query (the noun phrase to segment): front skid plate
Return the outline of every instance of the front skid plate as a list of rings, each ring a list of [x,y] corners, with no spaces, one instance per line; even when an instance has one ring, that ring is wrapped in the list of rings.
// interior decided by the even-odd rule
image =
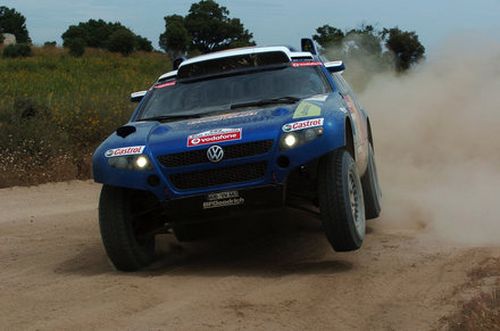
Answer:
[[[169,221],[203,221],[212,219],[232,217],[243,213],[280,208],[284,206],[285,199],[283,186],[279,185],[275,185],[235,191],[221,191],[203,195],[166,201],[165,206]]]

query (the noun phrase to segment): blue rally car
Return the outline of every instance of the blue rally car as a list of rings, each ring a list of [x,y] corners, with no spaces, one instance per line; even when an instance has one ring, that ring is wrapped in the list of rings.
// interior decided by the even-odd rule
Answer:
[[[155,235],[171,231],[182,242],[202,237],[206,222],[223,217],[236,217],[244,213],[290,207],[308,210],[320,216],[325,234],[335,251],[351,251],[361,247],[365,234],[365,220],[378,217],[381,209],[380,192],[374,158],[373,137],[369,119],[342,75],[345,66],[340,61],[328,62],[319,56],[311,40],[304,38],[301,52],[285,47],[256,47],[217,52],[185,60],[173,71],[164,75],[147,91],[132,93],[132,99],[140,102],[128,123],[119,128],[98,147],[93,157],[93,172],[95,181],[103,184],[99,205],[99,220],[102,239],[108,256],[117,269],[125,271],[137,270],[150,264],[155,258]]]

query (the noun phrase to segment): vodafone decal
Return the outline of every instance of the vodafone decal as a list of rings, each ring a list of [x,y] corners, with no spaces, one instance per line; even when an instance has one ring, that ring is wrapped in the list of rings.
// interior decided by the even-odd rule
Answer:
[[[324,121],[324,118],[315,118],[317,119],[306,120],[285,124],[281,129],[285,132],[289,132],[301,130],[311,128],[322,126]]]
[[[125,156],[132,155],[142,154],[144,150],[145,146],[146,145],[141,145],[139,146],[134,146],[119,148],[114,149],[110,149],[105,152],[105,157]]]
[[[192,147],[204,145],[208,144],[224,142],[237,140],[241,140],[242,136],[242,128],[226,128],[222,129],[217,129],[204,132],[188,136],[187,141],[187,147]]]

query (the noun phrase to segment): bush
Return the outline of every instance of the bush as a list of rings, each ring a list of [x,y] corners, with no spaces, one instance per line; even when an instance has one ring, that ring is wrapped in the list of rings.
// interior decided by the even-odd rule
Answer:
[[[84,40],[80,38],[69,39],[65,44],[65,48],[66,46],[69,50],[69,54],[76,57],[81,57],[84,53],[86,44]]]
[[[126,56],[133,52],[136,40],[135,35],[130,31],[126,29],[121,29],[112,33],[109,39],[108,46],[108,50],[112,52],[117,52],[121,53]]]
[[[6,47],[5,48],[3,52],[3,57],[10,58],[24,57],[28,57],[32,55],[31,45],[27,44],[19,43],[21,44],[16,44],[10,45]]]
[[[48,41],[44,43],[44,47],[56,47],[57,45],[56,41]]]

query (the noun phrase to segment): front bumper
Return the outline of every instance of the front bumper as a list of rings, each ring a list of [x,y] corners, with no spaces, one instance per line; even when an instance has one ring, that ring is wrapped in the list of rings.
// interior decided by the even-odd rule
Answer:
[[[144,152],[152,162],[152,168],[144,171],[136,171],[121,169],[117,169],[110,167],[104,154],[108,147],[104,144],[99,147],[94,155],[94,181],[109,185],[153,192],[161,202],[206,195],[212,192],[236,191],[267,186],[279,186],[285,184],[288,176],[293,170],[318,158],[337,148],[343,146],[344,142],[343,132],[339,130],[325,130],[325,134],[310,143],[285,151],[279,150],[279,136],[273,137],[274,133],[261,132],[260,136],[253,136],[251,140],[235,143],[231,142],[219,144],[222,148],[230,150],[237,144],[255,143],[261,141],[271,141],[271,146],[263,152],[249,155],[240,155],[238,150],[233,150],[235,157],[231,158],[224,158],[220,163],[212,163],[205,159],[188,164],[179,164],[179,159],[174,160],[169,164],[162,161],[163,157],[170,154],[197,153],[203,157],[208,146],[188,149],[182,146],[170,146],[164,142],[146,146]],[[326,122],[325,129],[330,124]]]

